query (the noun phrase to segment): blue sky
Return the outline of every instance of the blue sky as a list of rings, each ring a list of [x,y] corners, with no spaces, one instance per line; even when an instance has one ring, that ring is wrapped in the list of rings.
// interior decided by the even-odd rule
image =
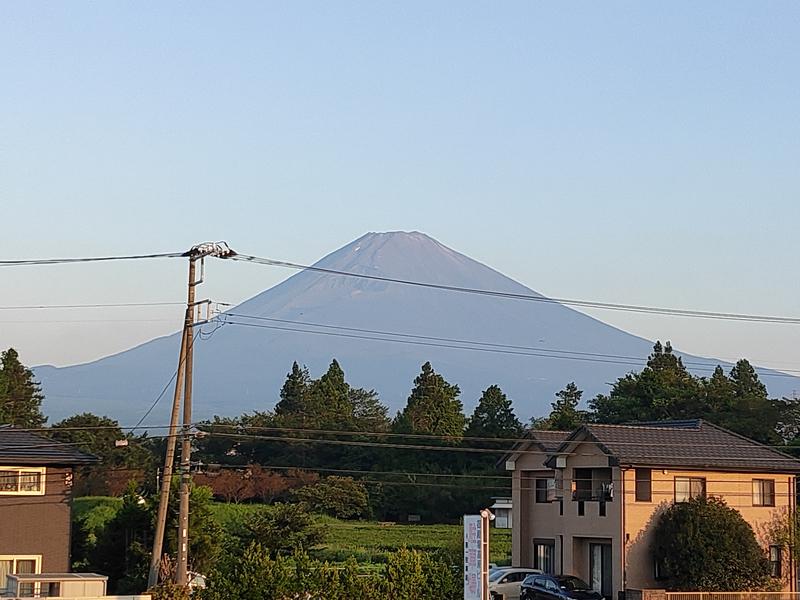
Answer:
[[[798,316],[797,240],[800,197],[800,3],[719,2],[520,2],[62,3],[4,2],[0,8],[0,255],[9,258],[183,249],[205,239],[226,239],[239,251],[300,261],[313,261],[369,230],[418,229],[550,296]],[[16,345],[28,362],[72,363],[105,354],[175,328],[175,311],[151,309],[112,313],[0,314],[0,346]],[[182,299],[183,264],[4,270],[0,284],[1,304]],[[708,322],[602,313],[594,315],[648,337],[670,338],[685,350],[728,357],[746,355],[775,366],[800,368],[795,327]],[[209,293],[218,299],[238,301],[286,277],[286,272],[215,265]],[[116,323],[9,323],[22,320],[133,319]]]

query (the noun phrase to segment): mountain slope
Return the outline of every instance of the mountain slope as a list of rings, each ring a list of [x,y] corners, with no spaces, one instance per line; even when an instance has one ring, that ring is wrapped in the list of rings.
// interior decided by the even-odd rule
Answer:
[[[498,383],[514,401],[520,418],[548,413],[553,394],[573,379],[585,392],[585,398],[607,389],[606,383],[640,366],[625,360],[589,355],[598,354],[646,358],[653,344],[560,304],[499,298],[307,271],[303,271],[228,311],[226,325],[195,345],[195,414],[198,419],[272,408],[292,360],[308,365],[314,377],[322,373],[333,357],[340,361],[352,385],[376,389],[394,412],[402,407],[422,363],[427,360],[451,382],[460,386],[465,407],[471,410],[485,387]],[[54,420],[86,410],[112,416],[127,425],[138,421],[175,371],[179,341],[178,334],[154,340],[133,349],[88,364],[59,368],[45,366],[34,369],[46,395],[45,412]],[[532,295],[537,293],[492,269],[457,252],[418,232],[369,233],[318,261],[316,267],[430,283]],[[798,379],[770,377],[766,381],[772,394],[778,395],[798,386]],[[171,397],[170,389],[149,418],[148,423],[166,423]],[[460,349],[447,339],[483,341],[482,351]],[[390,332],[426,337],[400,338]],[[542,350],[523,350],[507,346],[535,347]]]

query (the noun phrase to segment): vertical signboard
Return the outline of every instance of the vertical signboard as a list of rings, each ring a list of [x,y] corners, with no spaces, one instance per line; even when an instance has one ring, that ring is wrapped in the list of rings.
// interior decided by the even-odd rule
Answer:
[[[464,535],[464,600],[482,600],[482,529],[482,519],[480,515],[465,515],[463,519]]]

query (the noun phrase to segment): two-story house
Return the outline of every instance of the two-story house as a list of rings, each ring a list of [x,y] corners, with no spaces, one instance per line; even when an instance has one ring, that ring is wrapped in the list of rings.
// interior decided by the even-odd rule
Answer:
[[[24,574],[45,572],[65,573],[70,570],[71,493],[74,466],[94,463],[96,458],[78,451],[71,446],[13,427],[0,425],[0,570],[0,596],[5,590],[8,575],[14,573]]]
[[[531,439],[519,444],[506,459],[506,469],[513,471],[513,565],[538,568],[551,573],[577,575],[609,599],[624,589],[659,588],[658,571],[650,553],[653,532],[660,513],[672,504],[700,495],[717,496],[739,511],[757,533],[777,514],[790,514],[796,509],[796,477],[800,472],[800,460],[699,419],[627,425],[585,425],[572,432],[531,432]],[[797,590],[791,554],[780,546],[769,546],[769,540],[760,540],[769,554],[773,576],[780,579],[788,592]]]

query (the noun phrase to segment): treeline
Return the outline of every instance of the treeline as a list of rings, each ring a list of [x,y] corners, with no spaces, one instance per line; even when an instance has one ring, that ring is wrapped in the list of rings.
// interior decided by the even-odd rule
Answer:
[[[341,494],[341,480],[351,476],[367,492],[367,505],[354,516],[396,520],[448,521],[487,505],[493,496],[509,494],[508,481],[495,464],[528,429],[570,430],[587,422],[606,423],[702,418],[764,443],[785,446],[789,452],[800,445],[800,405],[796,399],[771,398],[750,363],[742,358],[727,372],[718,366],[708,378],[691,374],[668,343],[656,343],[643,370],[621,376],[606,394],[597,395],[582,406],[582,392],[573,381],[555,395],[549,415],[532,418],[525,426],[515,413],[511,401],[496,384],[486,388],[470,416],[464,412],[459,388],[425,363],[413,383],[405,407],[392,418],[375,391],[351,386],[336,359],[317,380],[294,362],[273,408],[237,416],[218,416],[201,425],[195,443],[196,479],[213,490],[218,499],[235,502],[293,501],[298,491],[317,481],[327,485],[328,495]],[[78,494],[120,494],[132,478],[146,491],[153,490],[164,449],[163,439],[124,433],[114,419],[81,413],[51,426],[49,435],[100,456],[100,465],[80,471],[76,484]],[[41,427],[47,420],[41,412],[42,395],[29,369],[20,364],[16,352],[12,348],[0,355],[0,421],[26,427]],[[125,448],[114,444],[119,438],[130,441]]]

